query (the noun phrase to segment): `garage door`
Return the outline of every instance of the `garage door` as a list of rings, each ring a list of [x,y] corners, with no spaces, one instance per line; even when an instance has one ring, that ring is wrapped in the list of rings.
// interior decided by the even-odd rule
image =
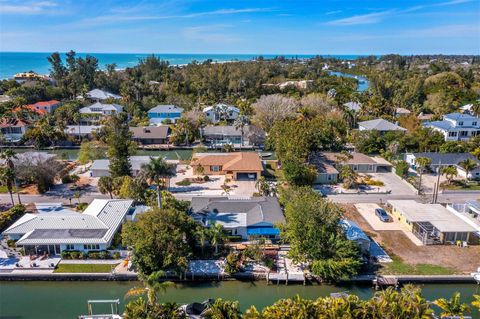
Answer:
[[[237,173],[237,180],[256,180],[257,178],[257,173]]]

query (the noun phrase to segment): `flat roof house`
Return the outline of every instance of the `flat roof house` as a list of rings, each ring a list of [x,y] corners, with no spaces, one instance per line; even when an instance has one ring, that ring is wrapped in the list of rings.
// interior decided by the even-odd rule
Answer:
[[[478,238],[475,234],[477,230],[443,206],[439,204],[422,204],[412,200],[388,200],[387,202],[395,219],[396,219],[410,230],[425,245],[455,243],[459,241],[470,243],[478,243]]]
[[[94,89],[86,93],[86,96],[87,98],[98,102],[99,101],[104,101],[108,99],[119,99],[123,98],[119,95],[111,93],[110,92],[99,89]]]
[[[56,255],[65,250],[76,250],[85,252],[99,250],[106,250],[110,245],[114,235],[118,230],[132,207],[133,200],[113,199],[94,199],[83,213],[63,211],[55,211],[41,212],[36,214],[28,213],[23,216],[3,232],[9,239],[17,240],[16,245],[24,248],[27,255],[34,254],[45,254]]]
[[[358,123],[358,129],[361,131],[378,131],[382,134],[383,134],[390,131],[394,131],[405,132],[406,130],[405,128],[401,127],[398,125],[389,121],[382,119],[376,119],[374,120],[364,121]]]
[[[214,147],[221,147],[226,144],[230,144],[236,147],[242,146],[242,134],[241,129],[231,125],[221,126],[216,126],[210,125],[201,129],[201,134],[205,141],[207,145]],[[264,131],[258,127],[252,125],[248,125],[244,127],[243,142],[243,146],[258,146],[263,144],[265,140],[266,135]]]
[[[451,166],[457,167],[456,168],[459,176],[465,178],[466,178],[466,171],[458,164],[462,161],[469,159],[473,160],[477,163],[477,167],[473,170],[469,171],[468,178],[476,178],[480,177],[480,161],[476,157],[469,153],[445,153],[425,152],[423,153],[407,153],[405,156],[405,161],[409,164],[412,169],[417,170],[416,161],[419,157],[423,157],[431,159],[431,164],[428,166],[433,170],[438,171],[438,167]]]
[[[437,121],[427,122],[423,123],[424,127],[431,128],[443,134],[446,141],[456,141],[467,140],[480,134],[480,118],[468,114],[456,113],[451,113],[443,116],[443,121]]]
[[[157,106],[149,110],[147,114],[150,122],[150,124],[162,124],[163,121],[168,120],[174,123],[180,118],[184,109],[174,105],[157,105]]]
[[[203,109],[203,113],[205,114],[205,117],[213,123],[217,123],[224,119],[224,120],[231,121],[235,120],[240,114],[240,110],[235,106],[229,105],[223,103],[219,103],[213,106],[208,106]]]
[[[90,138],[92,137],[94,132],[96,132],[100,130],[102,126],[98,125],[68,125],[65,129],[64,131],[66,135],[77,137],[85,137]]]
[[[0,121],[0,131],[7,143],[8,142],[16,142],[20,141],[30,125],[30,122],[28,121],[15,118],[2,118]]]
[[[92,178],[93,177],[111,176],[110,175],[109,167],[110,163],[109,159],[97,159],[99,160],[94,160],[90,169]],[[152,157],[148,156],[132,156],[128,159],[130,160],[132,176],[137,176],[141,169],[143,165],[150,163]],[[179,162],[175,160],[166,160],[167,163],[171,165],[175,165]]]
[[[226,197],[193,197],[191,202],[190,211],[194,219],[205,227],[209,227],[215,224],[220,224],[230,236],[241,236],[242,240],[247,240],[252,237],[266,237],[272,239],[278,239],[280,232],[276,225],[280,223],[284,223],[285,219],[277,198],[273,197],[258,197],[247,199],[229,199]]]
[[[170,132],[170,127],[166,125],[161,125],[157,126],[151,126],[135,127],[131,127],[130,130],[133,135],[133,140],[141,145],[164,144],[168,144],[169,140]]]
[[[258,153],[254,152],[234,152],[230,153],[196,153],[192,159],[191,164],[194,172],[198,172],[200,166],[203,167],[202,175],[226,175],[226,177],[235,180],[256,180],[260,177],[263,170],[263,165]]]

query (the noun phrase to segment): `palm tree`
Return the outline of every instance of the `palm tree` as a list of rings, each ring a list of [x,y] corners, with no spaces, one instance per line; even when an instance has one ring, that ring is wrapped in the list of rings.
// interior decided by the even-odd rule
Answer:
[[[218,247],[220,243],[221,243],[225,240],[226,236],[223,228],[222,225],[218,224],[214,224],[209,228],[209,232],[210,240],[211,244],[215,246],[215,254],[218,254]]]
[[[223,152],[230,153],[228,152],[233,152],[234,150],[234,148],[232,144],[224,144],[223,147]]]
[[[202,257],[204,256],[204,250],[209,233],[208,233],[207,229],[202,226],[203,227],[199,227],[195,233],[195,235],[199,242],[201,247]]]
[[[272,190],[270,185],[269,184],[266,180],[264,176],[261,176],[256,182],[255,187],[258,191],[258,193],[262,196],[269,196],[272,194],[273,190]]]
[[[242,314],[240,310],[238,301],[230,301],[219,298],[215,300],[215,302],[207,309],[203,315],[203,318],[208,319],[238,319],[242,318]]]
[[[422,176],[426,167],[427,167],[431,164],[432,160],[430,158],[424,157],[420,157],[415,160],[415,163],[417,167],[417,171],[419,175],[418,191],[419,195],[421,193],[422,185]]]
[[[471,113],[472,111],[473,115],[478,116],[476,117],[480,116],[480,103],[479,101],[475,101],[477,102],[474,102],[471,108]]]
[[[80,199],[82,195],[83,194],[79,191],[75,191],[73,194],[73,198],[77,199],[78,203],[79,205],[80,203]]]
[[[18,190],[18,186],[16,178],[15,170],[15,166],[13,162],[13,160],[17,158],[16,153],[11,149],[6,149],[0,153],[0,159],[3,160],[5,165],[8,169],[8,171],[4,177],[8,177],[9,179],[8,183],[9,183],[13,186],[15,186],[15,191],[17,194],[18,204],[21,204],[21,200],[19,191]]]
[[[465,181],[467,184],[468,180],[468,176],[470,172],[478,166],[475,160],[471,159],[472,158],[468,158],[464,160],[460,162],[459,161],[459,166],[463,168],[464,169],[466,174]]]
[[[115,190],[114,179],[110,176],[103,176],[99,178],[98,185],[97,184],[99,191],[103,194],[109,194],[110,198],[113,199],[113,191]]]
[[[157,297],[158,293],[165,293],[168,288],[174,286],[174,283],[169,281],[160,281],[165,276],[165,272],[161,271],[157,271],[148,276],[143,282],[144,287],[134,287],[127,291],[124,297],[126,299],[130,297],[135,296],[147,294],[147,300],[149,305],[152,306],[156,305],[157,301]]]
[[[466,303],[462,303],[460,299],[460,292],[455,292],[452,297],[448,300],[444,298],[437,299],[433,303],[437,306],[442,310],[441,314],[441,318],[453,316],[458,316],[462,317],[465,313],[470,312],[470,308]]]
[[[156,187],[157,191],[157,204],[159,208],[162,208],[161,189],[164,185],[164,180],[173,176],[174,174],[173,167],[167,163],[164,158],[160,157],[156,158],[151,157],[149,163],[142,165],[141,172],[142,176],[154,183]]]
[[[239,115],[235,120],[233,124],[233,125],[235,128],[236,129],[240,129],[241,133],[241,146],[245,145],[244,144],[244,130],[245,126],[249,124],[249,120],[247,116],[243,115]]]
[[[224,184],[221,185],[221,187],[223,191],[222,190],[222,195],[225,194],[225,195],[229,195],[230,191],[231,191],[231,187],[228,185],[227,184],[225,181]]]
[[[444,175],[445,175],[448,184],[451,184],[451,180],[458,175],[458,171],[457,171],[456,167],[452,166],[446,166],[441,169],[441,174]]]
[[[4,185],[6,187],[11,199],[12,205],[16,205],[15,204],[13,196],[13,190],[14,172],[8,167],[0,167],[0,185]]]

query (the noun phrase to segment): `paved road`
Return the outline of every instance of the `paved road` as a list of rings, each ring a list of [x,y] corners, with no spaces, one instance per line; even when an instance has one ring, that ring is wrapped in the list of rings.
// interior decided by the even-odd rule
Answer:
[[[336,195],[329,195],[328,197],[331,201],[339,203],[383,203],[388,200],[400,200],[411,199],[427,203],[431,202],[432,198],[432,194],[422,195],[424,196],[412,195],[378,194],[352,194],[348,195],[344,194],[340,194]],[[438,203],[461,203],[467,200],[477,199],[480,198],[480,191],[472,191],[468,192],[449,192],[438,195]],[[54,194],[46,194],[44,195],[21,195],[21,199],[23,204],[38,202],[62,202],[69,205],[69,198]],[[85,193],[80,199],[81,202],[90,203],[95,198],[109,198],[108,195],[104,195],[99,193]],[[173,194],[176,198],[184,200],[191,200],[192,195],[184,194]],[[10,203],[10,196],[7,194],[0,194],[0,203]],[[72,203],[76,203],[76,199],[72,199]],[[14,196],[15,201],[18,199]]]

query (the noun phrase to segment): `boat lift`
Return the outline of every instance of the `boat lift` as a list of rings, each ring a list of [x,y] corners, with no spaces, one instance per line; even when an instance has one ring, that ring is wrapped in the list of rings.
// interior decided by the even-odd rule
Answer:
[[[81,319],[122,319],[122,318],[119,314],[119,309],[120,301],[119,299],[116,299],[112,300],[88,300],[88,315],[82,315],[77,318]],[[110,304],[111,310],[111,314],[94,314],[93,311],[93,305],[96,304]]]

